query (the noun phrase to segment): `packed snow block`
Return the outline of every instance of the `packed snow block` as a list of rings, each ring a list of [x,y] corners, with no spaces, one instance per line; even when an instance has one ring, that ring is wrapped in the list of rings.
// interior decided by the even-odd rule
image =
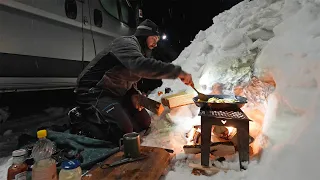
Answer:
[[[212,45],[208,44],[209,43],[205,41],[203,45],[203,48],[201,54],[209,54],[214,48]]]
[[[232,28],[238,28],[240,23],[241,23],[243,19],[243,15],[238,16],[237,18],[233,19],[233,20],[230,24],[229,26]]]
[[[286,1],[279,1],[279,0],[271,4],[268,8],[270,9],[278,12],[282,9],[285,2]]]
[[[162,97],[161,100],[162,104],[165,106],[169,107],[170,109],[173,108],[182,106],[194,103],[192,98],[196,96],[192,93],[180,92],[181,93],[174,94],[167,96]]]
[[[217,94],[215,95],[223,94],[223,84],[221,83],[216,83],[212,85],[212,93],[210,94]]]
[[[282,19],[279,17],[276,17],[272,18],[261,18],[258,23],[260,26],[261,24],[261,28],[269,31],[273,31],[273,28],[282,22]]]
[[[239,28],[243,28],[247,26],[250,26],[251,21],[248,19],[244,19],[240,22],[239,27]]]
[[[227,36],[222,42],[222,45],[221,46],[223,50],[228,50],[235,47],[239,46],[242,43],[243,39],[243,35],[245,34],[241,31],[239,30],[235,30],[233,31],[228,35]]]
[[[276,83],[272,73],[271,74],[270,70],[266,69],[255,69],[255,70],[254,74],[256,78],[252,78],[253,82],[257,81],[257,79],[263,83],[269,84],[271,86],[276,87]]]
[[[247,36],[253,40],[261,39],[264,40],[268,40],[272,38],[273,36],[274,38],[274,33],[272,31],[268,31],[260,28],[252,31],[249,31],[247,34]]]
[[[264,46],[265,47],[267,43],[267,41],[263,41],[262,39],[258,39],[252,43],[248,48],[249,50],[253,50],[259,48],[257,49],[262,50]]]
[[[264,10],[258,11],[260,12],[256,15],[257,19],[266,18],[270,18],[274,17],[278,15],[277,13],[278,12],[269,8],[266,9],[262,9]]]
[[[204,40],[205,40],[206,36],[206,35],[205,31],[200,30],[198,34],[196,35],[195,40],[196,40],[200,42]]]

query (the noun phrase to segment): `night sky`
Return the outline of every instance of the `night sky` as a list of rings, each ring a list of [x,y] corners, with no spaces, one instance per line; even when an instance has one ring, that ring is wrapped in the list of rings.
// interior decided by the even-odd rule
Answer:
[[[179,54],[184,48],[188,46],[195,37],[195,36],[200,30],[204,30],[212,25],[212,18],[225,10],[229,9],[233,6],[242,0],[142,0],[142,8],[144,19],[147,18],[155,22],[159,27],[160,31],[164,32],[168,36],[167,43]]]

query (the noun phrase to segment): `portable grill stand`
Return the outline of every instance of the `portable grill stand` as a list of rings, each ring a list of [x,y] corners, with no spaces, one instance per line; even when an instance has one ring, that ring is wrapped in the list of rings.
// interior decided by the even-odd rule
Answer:
[[[211,137],[212,125],[225,126],[231,126],[237,129],[237,147],[239,154],[240,170],[246,169],[243,163],[245,162],[249,163],[249,121],[251,121],[243,112],[240,108],[236,107],[227,109],[220,109],[216,110],[208,107],[203,107],[200,111],[199,116],[201,116],[201,166],[209,166],[210,151]]]

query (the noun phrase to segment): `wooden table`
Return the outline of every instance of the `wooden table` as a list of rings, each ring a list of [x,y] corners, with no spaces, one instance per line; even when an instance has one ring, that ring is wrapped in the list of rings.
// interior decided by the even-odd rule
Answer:
[[[113,168],[101,169],[100,166],[93,167],[87,174],[87,175],[82,178],[82,180],[111,180],[115,179],[120,180],[130,180],[134,179],[143,180],[158,180],[161,176],[166,170],[169,165],[172,156],[164,149],[160,148],[154,147],[141,146],[141,153],[142,153],[148,156],[148,158],[142,160],[121,165]],[[121,159],[123,155],[123,152],[118,152],[107,159],[102,163],[109,164],[116,161]]]

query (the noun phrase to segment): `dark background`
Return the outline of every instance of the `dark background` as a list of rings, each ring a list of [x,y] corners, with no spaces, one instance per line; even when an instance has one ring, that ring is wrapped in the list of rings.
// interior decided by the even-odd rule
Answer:
[[[147,18],[153,21],[158,25],[160,30],[167,35],[167,41],[162,43],[171,46],[179,54],[184,48],[188,46],[195,37],[195,36],[200,30],[204,30],[210,27],[213,23],[213,17],[237,4],[243,0],[142,0],[141,2],[143,14],[143,19]]]

